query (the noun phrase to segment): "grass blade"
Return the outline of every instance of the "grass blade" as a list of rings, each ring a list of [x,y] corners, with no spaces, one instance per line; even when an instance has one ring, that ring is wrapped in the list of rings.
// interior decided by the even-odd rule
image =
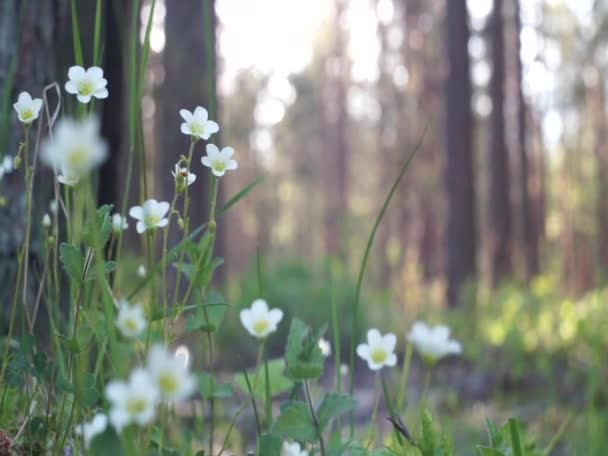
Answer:
[[[263,182],[265,176],[258,176],[249,184],[229,199],[217,213],[222,214],[228,210],[228,209],[234,205],[241,199],[249,193],[258,185]]]
[[[511,439],[511,443],[513,452],[513,456],[524,456],[525,453],[523,447],[519,427],[516,419],[510,418],[508,421],[509,428]]]
[[[350,377],[349,391],[352,396],[354,387],[354,367],[355,359],[356,335],[358,328],[358,312],[362,282],[371,249],[377,230],[389,204],[403,176],[420,149],[427,131],[426,127],[418,142],[411,153],[405,161],[386,198],[377,217],[367,242],[358,277],[353,311],[351,335],[349,373]],[[350,415],[350,431],[351,437],[354,432],[354,417],[352,413]]]
[[[75,64],[80,66],[84,65],[80,32],[79,28],[78,17],[75,0],[71,0],[71,12],[72,28],[74,44],[74,50]]]
[[[97,0],[96,5],[95,19],[94,34],[93,61],[93,66],[99,66],[101,42],[100,43],[102,7],[102,0]]]

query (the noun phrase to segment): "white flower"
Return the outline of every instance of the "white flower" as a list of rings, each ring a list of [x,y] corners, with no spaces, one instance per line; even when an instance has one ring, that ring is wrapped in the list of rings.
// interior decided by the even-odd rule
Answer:
[[[208,119],[208,114],[207,110],[200,106],[199,106],[192,112],[182,108],[179,112],[184,121],[181,125],[181,132],[194,138],[208,140],[211,135],[219,131],[219,125],[215,122]]]
[[[257,299],[252,303],[251,308],[243,309],[240,313],[240,320],[245,329],[253,336],[257,338],[264,338],[273,332],[276,331],[278,323],[282,320],[283,316],[282,310],[276,309],[269,310],[268,306],[265,300],[261,299]]]
[[[136,229],[139,234],[157,227],[161,228],[167,226],[169,220],[165,217],[170,207],[169,202],[159,202],[154,199],[150,199],[145,202],[143,206],[137,206],[130,208],[129,215],[137,220]]]
[[[81,177],[85,176],[94,168],[100,165],[107,158],[107,144],[99,135],[99,121],[92,116],[82,120],[61,119],[56,127],[54,141],[46,140],[42,146],[42,158],[45,163],[59,172],[58,181],[67,185],[75,185]]]
[[[115,213],[112,217],[112,231],[116,234],[120,233],[122,230],[126,230],[128,227],[127,217],[122,217],[119,213]]]
[[[385,366],[394,367],[398,361],[394,351],[396,344],[396,336],[392,333],[388,333],[384,336],[376,329],[370,329],[367,334],[367,344],[359,344],[356,349],[358,356],[367,362],[370,370],[378,370]]]
[[[443,325],[432,327],[423,322],[418,321],[414,323],[406,339],[413,344],[425,361],[431,364],[448,355],[453,354],[460,354],[462,350],[460,343],[450,339],[450,332],[449,328]]]
[[[1,181],[4,176],[4,175],[9,173],[13,171],[14,167],[13,166],[13,160],[11,156],[6,154],[0,163],[0,179]]]
[[[32,99],[31,95],[27,92],[21,92],[16,103],[12,104],[14,108],[18,114],[18,119],[26,125],[30,124],[39,117],[39,114],[43,104],[42,99],[36,98]]]
[[[117,326],[125,338],[132,339],[136,338],[143,332],[146,327],[147,323],[143,310],[140,305],[131,305],[125,300],[120,300],[118,303],[119,308],[116,323]]]
[[[220,151],[216,145],[212,144],[208,144],[206,147],[207,155],[202,157],[201,161],[204,166],[211,168],[214,175],[220,177],[224,175],[227,170],[232,170],[237,169],[238,165],[237,161],[230,159],[234,153],[234,149],[230,147],[225,147]]]
[[[42,219],[42,226],[46,228],[49,228],[52,224],[51,219],[48,213],[45,213]]]
[[[4,173],[8,173],[14,170],[13,159],[9,154],[5,155],[5,156],[0,164],[0,174]]]
[[[77,435],[81,435],[84,439],[85,447],[88,449],[93,438],[98,435],[103,433],[107,429],[108,420],[107,415],[101,413],[97,413],[90,422],[85,422],[75,427],[74,431]]]
[[[105,391],[105,396],[111,404],[111,409],[109,415],[110,421],[119,434],[125,426],[132,423],[143,425],[150,423],[155,417],[155,408],[159,397],[159,393],[155,384],[146,370],[139,368],[131,372],[128,382],[118,381],[112,381],[107,384]]]
[[[183,361],[182,357],[169,352],[162,345],[156,345],[151,347],[148,353],[147,364],[147,369],[161,396],[165,400],[172,401],[185,399],[194,392],[196,385],[195,379]]]
[[[107,81],[103,76],[103,70],[95,66],[85,69],[80,66],[71,66],[68,71],[69,80],[65,83],[65,89],[68,93],[77,95],[77,99],[82,103],[89,103],[92,97],[103,99],[108,97],[108,91],[106,87]]]
[[[57,212],[58,207],[58,203],[56,199],[54,199],[49,202],[49,209],[52,214],[56,214]]]
[[[349,372],[349,367],[347,364],[343,363],[340,366],[340,374],[343,376],[347,376]]]
[[[281,456],[308,456],[308,452],[302,449],[299,443],[295,442],[291,443],[285,441],[282,447]]]
[[[323,338],[319,338],[318,345],[320,349],[323,356],[326,357],[330,356],[332,352],[331,345],[329,341]]]
[[[144,265],[142,264],[140,264],[137,270],[137,275],[142,278],[145,278],[146,274],[146,270]]]
[[[184,187],[189,186],[196,181],[196,175],[193,173],[188,171],[188,169],[180,167],[179,164],[176,164],[174,169],[171,173],[175,179],[178,187],[183,189]]]

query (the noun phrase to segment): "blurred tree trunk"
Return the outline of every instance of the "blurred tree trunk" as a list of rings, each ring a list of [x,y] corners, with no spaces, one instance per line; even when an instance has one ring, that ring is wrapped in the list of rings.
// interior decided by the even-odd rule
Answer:
[[[596,158],[597,192],[596,190],[597,210],[597,237],[598,247],[597,251],[599,267],[602,281],[606,279],[608,272],[608,199],[604,196],[608,195],[608,138],[606,110],[604,81],[601,76],[602,72],[596,68],[595,84],[589,88],[588,99],[590,106],[595,143],[593,148],[595,153]]]
[[[512,274],[511,228],[512,222],[510,196],[510,180],[508,151],[505,140],[505,118],[504,111],[505,89],[505,54],[503,10],[503,0],[495,0],[489,23],[489,32],[491,43],[491,51],[492,73],[490,84],[490,95],[492,103],[489,161],[490,165],[490,180],[489,211],[491,283],[495,285]]]
[[[514,34],[516,42],[515,60],[516,65],[515,84],[517,95],[517,139],[519,156],[520,180],[520,206],[524,256],[525,262],[525,272],[527,280],[538,274],[540,268],[538,231],[536,227],[532,206],[529,186],[530,176],[527,140],[528,135],[527,128],[527,108],[523,93],[523,70],[521,58],[521,23],[520,0],[515,0],[514,16],[515,28]]]
[[[325,94],[323,103],[324,135],[326,141],[328,162],[325,168],[325,175],[327,186],[327,203],[325,215],[325,250],[328,255],[344,257],[343,229],[344,219],[347,213],[348,201],[349,149],[347,138],[347,130],[348,118],[346,102],[348,79],[350,68],[346,54],[346,42],[340,23],[345,6],[344,1],[340,0],[336,6],[334,37],[333,45],[325,62],[323,87]]]
[[[214,0],[180,0],[165,2],[166,9],[165,26],[166,43],[163,53],[164,79],[161,90],[160,113],[161,147],[156,158],[156,196],[170,202],[174,193],[174,182],[171,172],[182,154],[187,155],[191,139],[180,132],[180,125],[183,121],[178,113],[180,109],[194,110],[196,106],[203,106],[209,113],[210,119],[218,121],[217,99],[215,91],[216,69],[216,21]],[[192,168],[198,179],[190,187],[191,202],[190,217],[190,230],[194,229],[206,221],[209,215],[209,171],[200,164],[200,157],[205,154],[205,141],[198,141],[192,161]],[[172,229],[171,242],[177,242],[182,235],[178,230]],[[209,141],[221,147],[220,136],[216,134]],[[216,240],[216,252],[220,255],[222,238]],[[221,267],[216,273],[221,274]],[[218,229],[218,235],[223,231]]]
[[[6,103],[9,108],[8,122],[0,124],[0,157],[16,155],[19,142],[23,140],[24,131],[12,107],[21,91],[28,91],[33,97],[42,98],[42,92],[45,86],[55,80],[56,64],[56,45],[62,21],[63,3],[55,0],[40,0],[28,3],[16,0],[1,0],[0,5],[0,88],[7,87],[7,80],[14,79],[10,91],[0,90],[0,107]],[[25,230],[25,199],[23,169],[23,163],[20,169],[5,176],[0,183],[0,195],[6,199],[7,205],[0,208],[0,302],[2,306],[2,329],[7,319],[6,315],[15,285],[17,253],[22,244]],[[32,241],[28,261],[31,262],[28,292],[29,301],[33,299],[38,283],[36,275],[39,271],[38,262],[41,258],[39,235],[37,228],[41,212],[46,211],[51,192],[50,180],[39,178],[46,171],[39,166],[34,184]],[[40,125],[36,122],[30,133],[32,148]],[[55,103],[55,97],[51,94],[51,103]]]
[[[125,84],[125,62],[126,50],[123,44],[126,33],[124,26],[131,21],[119,20],[118,13],[113,5],[114,0],[106,0],[104,6],[104,39],[103,43],[104,73],[112,94],[103,103],[101,132],[103,137],[107,139],[109,148],[109,159],[100,167],[98,200],[100,204],[113,204],[115,213],[121,211],[122,200],[121,196],[126,189],[121,189],[121,184],[125,181],[122,170],[127,167],[124,132],[126,123],[125,112],[126,105]],[[138,12],[131,12],[131,14],[138,14]]]
[[[462,288],[466,281],[474,279],[476,272],[476,214],[474,186],[473,120],[471,102],[470,58],[468,52],[469,29],[466,0],[446,0],[446,30],[447,72],[445,76],[446,116],[445,144],[447,157],[445,172],[447,199],[448,197],[446,240],[447,244],[447,301],[449,306],[459,305]]]

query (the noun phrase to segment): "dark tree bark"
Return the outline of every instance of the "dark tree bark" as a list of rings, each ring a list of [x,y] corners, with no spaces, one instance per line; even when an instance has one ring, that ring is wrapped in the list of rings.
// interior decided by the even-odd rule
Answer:
[[[517,139],[519,156],[520,178],[520,206],[526,279],[529,280],[540,272],[538,231],[536,227],[531,201],[529,182],[530,175],[527,140],[527,108],[523,93],[522,83],[523,71],[521,59],[521,33],[520,0],[515,0],[514,18],[515,24],[516,53],[515,57],[516,69],[515,77],[517,96]]]
[[[111,0],[107,0],[105,4],[104,17],[104,74],[107,80],[111,96],[104,100],[102,114],[102,136],[108,141],[109,159],[100,167],[98,200],[100,204],[113,204],[116,212],[122,211],[122,200],[121,196],[126,189],[120,189],[119,183],[124,182],[122,169],[126,168],[124,135],[126,122],[125,103],[126,98],[125,89],[125,50],[123,45],[126,32],[120,28],[128,21],[120,21]]]
[[[445,83],[446,97],[446,142],[447,164],[445,169],[446,189],[448,201],[446,238],[447,244],[447,301],[449,306],[455,306],[459,304],[462,288],[466,281],[474,279],[476,272],[476,210],[474,188],[473,119],[471,105],[470,61],[468,51],[469,30],[466,0],[446,0],[446,32],[447,70]]]
[[[2,0],[0,4],[0,88],[4,88],[7,80],[13,77],[13,82],[9,91],[0,90],[0,106],[7,102],[10,109],[8,124],[0,124],[0,157],[16,155],[19,142],[23,140],[24,131],[12,107],[21,91],[28,91],[33,97],[41,98],[44,87],[56,79],[56,45],[61,27],[61,2],[54,0],[42,0],[26,3],[16,0]],[[23,168],[23,163],[20,169],[5,176],[0,183],[0,193],[8,203],[0,209],[0,302],[3,322],[9,321],[6,316],[14,289],[17,269],[17,253],[23,242],[25,230],[25,198]],[[35,227],[42,211],[46,211],[51,192],[50,180],[39,177],[46,172],[39,166],[34,181],[33,219],[32,240],[28,261],[30,262],[28,281],[28,305],[33,298],[38,285],[37,277],[40,255],[40,237]],[[37,121],[30,132],[31,145],[35,142],[36,133],[41,122]],[[0,328],[4,330],[4,323],[0,323]]]
[[[209,113],[210,120],[218,121],[217,99],[215,91],[216,69],[216,21],[214,0],[181,0],[166,2],[166,17],[165,22],[166,44],[163,53],[164,81],[161,89],[160,122],[161,145],[156,158],[156,172],[157,186],[156,195],[167,201],[171,201],[174,191],[174,181],[171,172],[182,154],[187,155],[191,140],[180,131],[181,118],[179,114],[180,109],[194,110],[196,106],[203,106]],[[190,213],[190,228],[193,229],[205,222],[209,215],[209,172],[200,163],[200,157],[205,154],[205,141],[198,141],[192,161],[192,167],[198,179],[189,188],[192,203]],[[220,137],[217,133],[208,141],[221,147]],[[172,229],[172,242],[177,241],[181,233]],[[216,250],[221,247],[218,239]]]
[[[492,104],[489,162],[490,168],[490,181],[489,210],[491,282],[494,286],[503,279],[509,277],[512,271],[511,244],[512,219],[511,215],[509,159],[505,138],[505,119],[504,110],[505,88],[505,58],[503,8],[503,0],[495,0],[489,24],[489,32],[491,43],[491,50],[492,74],[490,84],[490,93]]]

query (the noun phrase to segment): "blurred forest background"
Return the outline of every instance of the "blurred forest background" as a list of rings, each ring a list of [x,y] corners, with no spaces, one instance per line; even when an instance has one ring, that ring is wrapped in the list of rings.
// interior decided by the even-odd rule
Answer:
[[[403,334],[417,317],[452,324],[456,338],[464,341],[466,356],[443,375],[460,397],[486,398],[497,393],[526,394],[526,410],[545,431],[555,430],[570,407],[582,416],[577,428],[582,440],[597,436],[597,455],[606,449],[600,437],[606,423],[605,356],[608,345],[606,306],[608,270],[608,116],[605,72],[608,65],[608,0],[157,0],[151,32],[151,51],[139,126],[146,153],[135,153],[145,164],[145,187],[123,188],[129,140],[126,126],[127,72],[131,53],[124,38],[134,30],[143,37],[150,8],[150,0],[142,0],[137,22],[128,20],[136,2],[105,0],[103,67],[109,81],[110,98],[103,103],[102,132],[110,140],[112,157],[100,172],[99,203],[117,203],[127,190],[134,204],[146,195],[170,201],[174,185],[170,170],[188,145],[179,129],[179,109],[204,105],[221,126],[219,143],[235,147],[239,169],[221,182],[224,200],[261,175],[263,182],[221,220],[219,255],[225,259],[218,285],[226,288],[238,306],[248,305],[258,292],[255,271],[256,252],[261,252],[269,302],[318,325],[329,320],[329,299],[333,289],[343,312],[348,312],[367,236],[402,163],[425,135],[422,144],[379,229],[365,282],[364,301],[369,322]],[[57,80],[63,84],[72,61],[69,2],[53,0],[0,1],[0,88],[14,81],[12,92],[0,91],[0,105],[6,114],[21,89],[38,96],[44,84]],[[10,260],[14,258],[23,222],[21,178],[9,175],[1,183],[7,205],[0,210],[1,281],[10,283]],[[95,0],[77,0],[78,11],[85,43],[92,41]],[[195,226],[206,220],[207,183],[201,172],[195,188]],[[5,123],[0,132],[0,155],[16,151],[18,130]],[[550,404],[537,396],[533,407],[527,402],[541,391],[565,402]],[[236,316],[225,332],[226,341],[240,333]],[[50,198],[39,191],[39,210],[42,215]],[[131,230],[130,247],[136,252],[139,240]],[[455,397],[448,395],[444,407],[454,407]],[[2,284],[1,300],[10,295]],[[473,362],[480,373],[467,370]],[[85,64],[91,60],[85,44]]]

